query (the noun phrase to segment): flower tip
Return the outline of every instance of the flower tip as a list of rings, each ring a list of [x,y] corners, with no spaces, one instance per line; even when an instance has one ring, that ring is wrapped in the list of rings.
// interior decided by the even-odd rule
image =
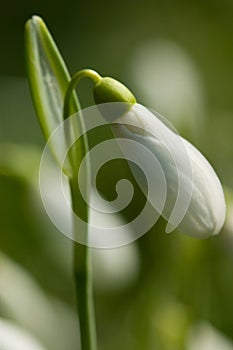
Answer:
[[[196,225],[192,226],[191,227],[188,231],[182,229],[180,230],[190,236],[200,239],[207,239],[217,235],[220,233],[224,225],[226,217],[226,205],[224,196],[222,191],[222,193],[219,193],[219,198],[218,202],[214,207],[210,208],[210,212],[213,214],[209,217],[208,221],[207,217],[205,221],[203,217],[201,221],[197,220]],[[200,217],[202,216],[201,214]]]
[[[223,193],[223,197],[221,209],[219,212],[218,219],[217,218],[216,222],[212,235],[218,235],[220,233],[224,226],[226,218],[226,214],[227,210],[225,198]]]

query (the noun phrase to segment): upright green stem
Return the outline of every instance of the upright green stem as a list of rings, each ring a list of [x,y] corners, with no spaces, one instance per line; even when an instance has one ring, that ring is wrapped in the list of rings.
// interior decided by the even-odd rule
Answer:
[[[73,249],[73,264],[75,280],[76,289],[76,293],[80,327],[81,349],[84,350],[97,350],[97,345],[96,332],[94,308],[93,297],[92,276],[91,272],[91,268],[90,251],[87,245],[83,245],[76,242],[74,242]],[[88,216],[88,209],[86,205],[81,205],[83,204],[83,200],[78,187],[78,182],[74,179],[70,179],[70,185],[72,200],[72,206],[74,213],[80,217],[87,222]],[[74,222],[74,230],[78,229]],[[86,236],[89,234],[86,232]]]
[[[80,244],[74,241],[73,252],[73,264],[76,288],[76,293],[79,317],[80,328],[81,348],[83,350],[97,350],[97,343],[93,296],[93,292],[91,268],[90,251],[87,245],[88,244]],[[72,201],[72,208],[75,214],[84,221],[88,223],[88,207],[81,194],[78,183],[78,176],[77,171],[79,167],[82,157],[75,152],[75,146],[70,158],[73,170],[73,175],[70,179],[70,186]],[[81,78],[89,76],[95,83],[101,78],[98,74],[92,70],[86,69],[75,74],[70,82],[65,96],[63,116],[64,120],[70,116],[71,112],[71,102],[73,94],[73,91]],[[71,120],[70,127],[73,128],[80,128],[84,127],[81,112],[80,110],[79,121]],[[88,149],[88,145],[86,135],[83,135],[78,141],[84,154]],[[77,223],[78,221],[74,220],[73,227],[75,238],[80,228]],[[86,243],[88,242],[88,224],[83,226],[87,232],[82,232],[86,238]],[[86,176],[85,180],[87,195],[88,193],[88,169],[86,169]],[[69,139],[69,129],[68,131],[66,137]]]

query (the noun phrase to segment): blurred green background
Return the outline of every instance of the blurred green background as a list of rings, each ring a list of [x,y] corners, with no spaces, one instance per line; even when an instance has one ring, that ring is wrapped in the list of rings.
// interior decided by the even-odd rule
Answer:
[[[233,2],[229,0],[217,1],[125,1],[111,2],[104,0],[94,2],[78,1],[21,1],[17,3],[5,2],[0,13],[0,196],[0,349],[28,349],[45,349],[50,350],[77,349],[79,340],[71,266],[71,242],[56,230],[47,217],[40,198],[38,186],[38,173],[40,157],[44,142],[32,105],[25,72],[23,31],[25,21],[34,14],[40,15],[48,25],[72,73],[83,68],[93,68],[102,74],[114,77],[129,86],[141,103],[156,110],[170,120],[181,134],[196,145],[212,163],[224,186],[228,204],[228,216],[223,230],[219,236],[205,241],[199,241],[177,233],[164,235],[164,223],[161,219],[151,231],[135,243],[125,247],[109,251],[93,251],[96,307],[99,349],[192,350],[233,350],[233,193],[233,164],[232,160],[233,148],[232,132],[233,126]],[[91,83],[84,81],[79,89],[80,99],[84,107],[92,104]],[[115,172],[112,166],[105,180],[107,195],[111,196],[113,185],[108,179]],[[138,210],[140,195],[138,194],[127,215],[134,210]]]

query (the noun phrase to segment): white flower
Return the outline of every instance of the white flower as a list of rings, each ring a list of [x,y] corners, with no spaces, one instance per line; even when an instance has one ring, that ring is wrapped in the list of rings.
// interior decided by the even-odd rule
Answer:
[[[153,185],[153,197],[149,192],[150,186],[145,183],[145,179],[132,163],[129,164],[132,171],[137,181],[147,196],[152,201],[152,205],[157,209],[157,198],[161,200],[163,188],[157,180],[162,167],[167,188],[165,205],[160,213],[168,222],[167,232],[171,232],[176,227],[188,235],[200,238],[204,238],[218,234],[222,227],[225,219],[226,212],[226,208],[224,196],[221,184],[216,174],[211,166],[204,156],[189,142],[178,135],[161,121],[158,117],[146,108],[139,104],[133,104],[129,110],[115,121],[117,123],[112,125],[113,133],[118,139],[123,154],[127,154],[127,146],[125,146],[125,142],[121,142],[121,138],[135,141],[155,156],[161,167],[154,167],[149,156],[146,168],[143,170],[147,178],[147,172],[154,172],[155,183]],[[148,158],[142,151],[142,154],[138,153],[138,157]],[[135,153],[139,150],[135,148]]]

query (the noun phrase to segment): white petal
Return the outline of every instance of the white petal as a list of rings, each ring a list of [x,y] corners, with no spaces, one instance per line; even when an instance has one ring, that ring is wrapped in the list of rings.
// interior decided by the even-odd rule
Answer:
[[[156,157],[163,169],[167,185],[167,199],[164,208],[161,213],[168,221],[167,232],[170,232],[177,227],[182,231],[189,235],[202,238],[217,234],[221,229],[225,220],[226,208],[222,187],[218,178],[212,167],[206,159],[196,148],[165,125],[157,116],[141,105],[137,104],[132,107],[128,113],[118,118],[117,123],[113,125],[113,131],[116,136],[125,138],[136,141],[147,148]],[[145,193],[147,193],[147,187],[139,172],[135,168],[135,166],[130,164],[131,169],[137,181]],[[148,163],[147,167],[144,171],[145,175],[152,170],[151,164]],[[159,185],[160,184],[156,183],[152,185],[157,187],[158,197],[161,197]],[[124,154],[127,152],[118,140]],[[152,202],[156,209],[156,197]]]

